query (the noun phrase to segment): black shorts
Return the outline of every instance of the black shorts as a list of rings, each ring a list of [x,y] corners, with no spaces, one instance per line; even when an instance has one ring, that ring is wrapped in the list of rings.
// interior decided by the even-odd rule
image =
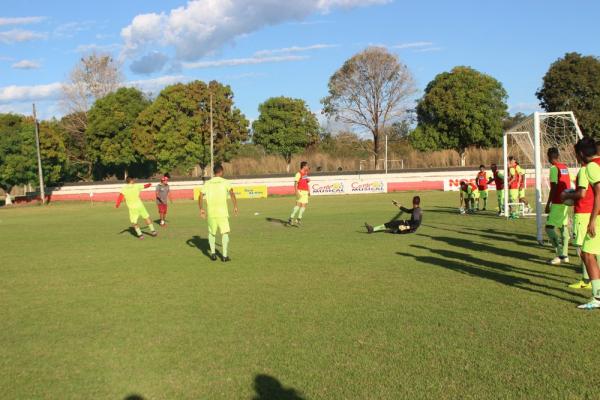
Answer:
[[[415,232],[418,227],[411,223],[411,221],[407,220],[398,220],[394,221],[391,221],[384,224],[384,226],[388,229],[393,233],[402,234],[407,233],[411,233]],[[399,229],[401,226],[406,228],[402,230]]]

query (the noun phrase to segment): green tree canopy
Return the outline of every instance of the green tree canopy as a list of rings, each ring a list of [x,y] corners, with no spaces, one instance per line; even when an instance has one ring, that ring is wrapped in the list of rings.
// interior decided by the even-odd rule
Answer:
[[[248,139],[248,120],[234,105],[234,95],[230,87],[212,80],[208,85],[200,80],[185,84],[180,83],[166,87],[149,107],[139,115],[134,134],[134,144],[138,152],[148,159],[156,161],[159,170],[168,171],[177,169],[190,172],[198,165],[203,169],[210,164],[210,98],[212,93],[215,162],[230,160],[239,148],[242,142]]]
[[[543,79],[542,87],[537,91],[536,96],[540,100],[540,104],[547,112],[573,111],[584,134],[600,138],[600,60],[593,56],[584,56],[574,52],[565,54],[564,58],[560,58],[552,64]]]
[[[137,161],[132,141],[133,127],[138,116],[151,102],[136,88],[121,88],[115,92],[97,100],[88,113],[88,123],[86,131],[87,144],[87,151],[94,162],[94,168],[101,177],[106,173],[116,173],[120,175],[127,175],[127,169]]]
[[[284,157],[288,165],[288,172],[292,155],[304,151],[308,146],[317,142],[319,137],[319,125],[315,116],[308,108],[304,100],[284,97],[273,97],[259,105],[259,118],[253,122],[253,139],[254,143],[262,145],[267,153],[280,155]]]
[[[461,161],[464,165],[464,154],[467,147],[474,146],[485,148],[500,145],[502,138],[502,122],[507,114],[506,93],[501,83],[492,77],[465,66],[458,66],[451,71],[439,74],[427,85],[424,95],[417,104],[417,127],[410,136],[411,143],[417,150],[426,151],[444,149],[455,149],[461,156]]]

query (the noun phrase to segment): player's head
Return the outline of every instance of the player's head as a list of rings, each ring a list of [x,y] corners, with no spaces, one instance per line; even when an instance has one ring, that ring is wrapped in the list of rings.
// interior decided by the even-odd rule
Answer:
[[[516,163],[516,161],[514,157],[513,156],[509,156],[508,159],[508,163],[510,166],[514,166]]]
[[[302,161],[300,164],[300,170],[307,171],[309,167],[308,166],[308,162],[306,161]]]
[[[462,189],[466,189],[467,185],[467,182],[465,180],[461,180],[460,183],[461,190]]]
[[[496,172],[498,168],[497,166],[498,165],[494,163],[492,164],[491,165],[491,170],[494,172]]]
[[[223,170],[224,172],[223,166],[220,164],[216,164],[213,168],[213,175],[215,176],[219,176],[219,177],[223,175]]]
[[[485,170],[485,166],[483,164],[479,166],[480,172],[483,172]]]
[[[412,200],[412,203],[414,207],[416,207],[420,206],[420,196],[414,196]]]
[[[559,152],[558,148],[552,147],[553,148],[549,148],[547,152],[547,156],[550,163],[552,163],[558,160],[559,156]]]
[[[587,162],[596,156],[598,152],[598,143],[595,142],[593,138],[589,137],[584,137],[578,141],[575,145],[575,152],[579,162]]]
[[[128,176],[125,180],[127,184],[130,184],[135,182],[135,178],[134,178],[130,176]]]
[[[165,173],[161,178],[161,183],[166,184],[168,183],[170,177],[168,173]]]

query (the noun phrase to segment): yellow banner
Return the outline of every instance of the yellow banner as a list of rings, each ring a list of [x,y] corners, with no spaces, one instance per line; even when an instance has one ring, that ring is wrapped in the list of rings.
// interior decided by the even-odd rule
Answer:
[[[198,186],[200,187],[194,187],[193,190],[193,197],[194,201],[198,201],[200,193],[202,189],[202,187]]]
[[[238,199],[244,199],[267,198],[267,194],[268,194],[266,185],[258,185],[254,186],[234,186],[233,189],[235,194]]]

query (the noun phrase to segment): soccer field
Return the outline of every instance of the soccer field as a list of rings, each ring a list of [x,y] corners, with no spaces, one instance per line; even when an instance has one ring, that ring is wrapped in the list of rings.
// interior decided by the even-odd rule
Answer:
[[[594,349],[600,333],[600,313],[576,310],[575,306],[587,300],[591,292],[570,290],[565,286],[578,278],[579,265],[545,266],[552,251],[536,245],[534,220],[506,221],[490,212],[478,215],[459,215],[457,193],[421,192],[424,215],[421,230],[412,235],[366,234],[362,223],[381,224],[394,215],[393,198],[408,206],[413,193],[312,198],[301,228],[284,227],[277,219],[286,220],[294,203],[291,197],[239,201],[240,215],[231,219],[230,264],[207,258],[206,221],[200,219],[196,203],[187,200],[171,205],[168,228],[159,228],[159,237],[138,240],[129,233],[127,211],[108,204],[67,203],[0,210],[1,259],[0,272],[0,387],[3,399],[123,399],[135,394],[145,399],[517,399],[597,399],[600,395],[600,375]],[[154,204],[146,203],[153,218],[157,216]],[[571,263],[579,263],[572,251]]]

